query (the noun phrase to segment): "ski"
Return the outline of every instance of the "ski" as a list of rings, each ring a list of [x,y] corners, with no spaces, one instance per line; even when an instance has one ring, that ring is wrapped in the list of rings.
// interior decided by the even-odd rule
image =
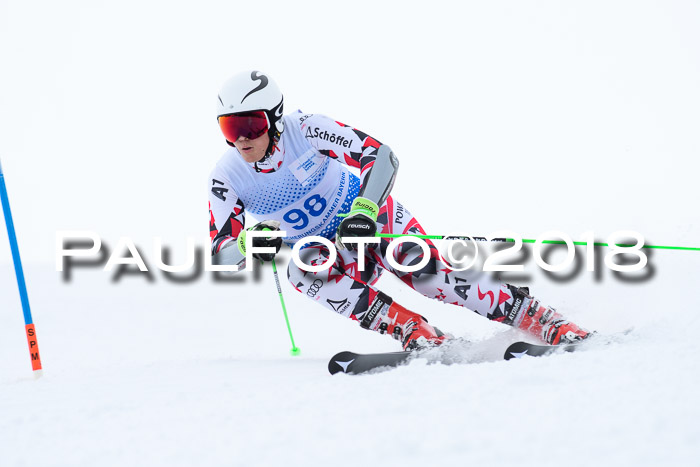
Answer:
[[[504,360],[517,359],[526,356],[535,357],[564,352],[571,352],[577,350],[581,344],[548,345],[533,344],[521,341],[511,344],[506,350],[504,354]]]
[[[344,351],[338,353],[329,360],[328,369],[331,374],[343,372],[349,374],[359,374],[383,367],[396,367],[408,363],[412,357],[413,352],[407,351],[365,354],[360,354],[348,351]]]
[[[466,364],[484,361],[477,355],[470,356],[470,343],[463,341],[459,341],[436,348],[426,349],[422,351],[406,351],[364,354],[347,351],[339,352],[331,358],[328,364],[328,369],[331,374],[342,373],[357,375],[375,370],[395,368],[407,364],[415,358],[424,357],[431,363],[451,364],[456,363]],[[563,352],[570,352],[576,350],[580,344],[553,345],[541,345],[524,342],[516,342],[508,346],[502,358],[506,360],[528,356],[534,357]],[[501,358],[499,352],[497,360]]]
[[[557,345],[536,344],[520,341],[509,344],[503,353],[504,342],[470,341],[460,338],[451,339],[440,346],[420,350],[364,354],[346,351],[338,353],[329,361],[328,368],[331,374],[341,373],[354,374],[366,373],[374,370],[389,369],[404,365],[417,358],[425,359],[428,364],[439,363],[446,365],[457,364],[469,364],[505,360],[518,359],[526,356],[535,357],[580,350],[606,345],[623,343],[634,328],[630,328],[606,335],[595,334],[586,340],[573,343]]]

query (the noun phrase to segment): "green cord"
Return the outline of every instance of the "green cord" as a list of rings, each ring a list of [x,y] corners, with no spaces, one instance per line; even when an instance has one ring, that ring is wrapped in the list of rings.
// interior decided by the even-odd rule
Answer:
[[[300,354],[300,350],[295,344],[290,324],[288,317],[286,308],[282,292],[278,274],[275,262],[273,258],[271,261],[274,275],[280,300],[286,323],[292,345],[292,348],[289,353],[293,356],[297,356]]]

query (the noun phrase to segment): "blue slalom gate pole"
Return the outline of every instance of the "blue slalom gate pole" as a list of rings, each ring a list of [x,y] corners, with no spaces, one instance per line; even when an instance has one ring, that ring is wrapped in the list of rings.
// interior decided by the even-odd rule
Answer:
[[[21,301],[24,316],[25,326],[28,342],[32,368],[36,377],[41,376],[42,368],[38,344],[34,324],[32,319],[28,296],[14,225],[12,218],[8,196],[1,161],[0,164],[0,197],[9,239]]]

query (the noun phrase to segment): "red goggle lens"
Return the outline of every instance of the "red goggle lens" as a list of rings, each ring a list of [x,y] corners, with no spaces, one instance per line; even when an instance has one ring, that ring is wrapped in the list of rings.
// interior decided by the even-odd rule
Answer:
[[[221,129],[227,141],[232,143],[242,136],[249,139],[255,139],[261,136],[268,131],[269,126],[266,114],[262,111],[255,111],[251,112],[245,112],[217,117]]]

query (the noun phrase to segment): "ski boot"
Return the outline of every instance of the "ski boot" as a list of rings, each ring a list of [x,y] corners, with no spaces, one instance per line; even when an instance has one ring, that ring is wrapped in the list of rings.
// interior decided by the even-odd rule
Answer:
[[[518,309],[511,311],[510,316],[514,317],[512,325],[530,334],[538,337],[550,345],[571,344],[589,338],[593,333],[567,320],[553,308],[545,306],[529,295],[529,291],[525,286],[517,290],[513,307]]]
[[[381,292],[378,292],[369,307],[360,320],[360,326],[366,329],[370,329],[383,334],[388,334],[401,342],[404,350],[410,350],[421,349],[439,345],[449,338],[437,328],[429,325],[427,319],[416,313],[412,312],[395,302],[392,298]]]

